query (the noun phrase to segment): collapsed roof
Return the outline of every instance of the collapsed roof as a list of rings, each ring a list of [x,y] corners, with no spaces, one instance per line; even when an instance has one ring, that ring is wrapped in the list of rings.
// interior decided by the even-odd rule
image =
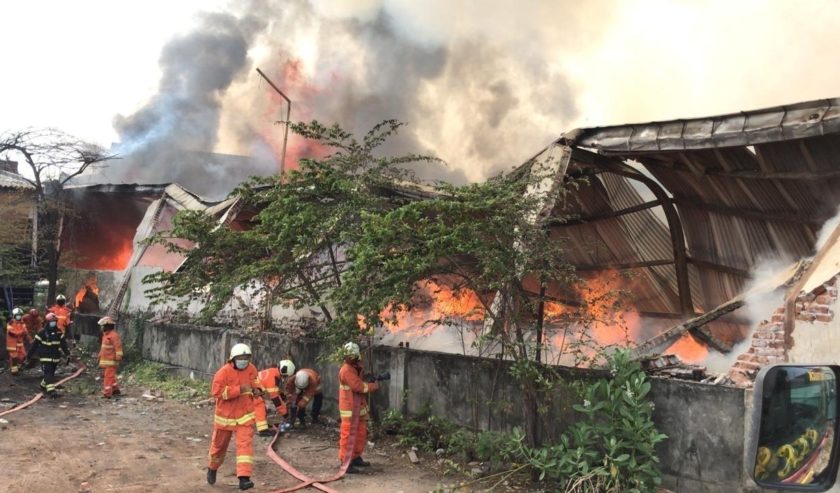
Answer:
[[[782,254],[795,257],[811,256],[821,225],[835,214],[840,198],[840,99],[829,99],[704,118],[579,129],[566,133],[542,152],[561,146],[571,150],[566,176],[589,176],[589,185],[581,190],[578,201],[558,204],[553,214],[573,217],[567,221],[550,221],[551,228],[570,240],[570,259],[582,273],[617,269],[634,271],[633,298],[640,313],[678,323],[719,306],[743,293],[752,270],[761,259]],[[725,317],[708,325],[705,335],[731,344],[744,336],[747,320]]]

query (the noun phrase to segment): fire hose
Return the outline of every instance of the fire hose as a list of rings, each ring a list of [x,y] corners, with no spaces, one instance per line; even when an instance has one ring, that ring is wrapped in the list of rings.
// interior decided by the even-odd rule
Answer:
[[[43,398],[44,394],[45,393],[41,392],[37,394],[30,400],[26,402],[7,410],[0,412],[0,417],[13,413],[26,408]],[[79,362],[80,366],[78,366],[75,372],[61,380],[55,383],[56,386],[61,385],[79,376],[86,368],[83,362]]]
[[[349,438],[346,449],[345,458],[341,465],[337,474],[332,477],[320,480],[310,478],[295,468],[281,457],[277,453],[274,449],[275,443],[280,435],[280,430],[277,431],[267,449],[267,456],[284,469],[288,473],[302,482],[292,487],[273,491],[270,493],[287,493],[310,487],[312,487],[327,493],[339,493],[324,484],[335,481],[342,478],[346,473],[352,459],[352,452],[354,448],[357,437],[357,432],[360,420],[360,410],[363,397],[358,394],[354,394],[353,409],[353,416],[351,420]]]

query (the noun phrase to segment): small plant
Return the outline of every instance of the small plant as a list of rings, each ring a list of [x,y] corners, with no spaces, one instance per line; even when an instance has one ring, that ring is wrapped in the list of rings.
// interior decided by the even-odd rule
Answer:
[[[529,464],[541,480],[548,479],[559,482],[566,492],[633,492],[638,493],[654,491],[661,481],[654,446],[668,437],[656,430],[652,420],[652,404],[645,399],[651,388],[637,362],[632,361],[627,351],[617,351],[607,358],[612,379],[602,379],[585,386],[582,392],[583,403],[573,406],[584,418],[575,424],[561,436],[560,443],[553,446],[531,449],[524,442],[524,435],[517,430],[514,434],[515,455]]]

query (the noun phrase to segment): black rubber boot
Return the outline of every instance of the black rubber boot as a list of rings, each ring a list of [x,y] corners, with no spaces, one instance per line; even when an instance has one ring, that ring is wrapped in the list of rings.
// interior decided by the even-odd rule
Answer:
[[[217,471],[208,468],[207,473],[207,483],[211,485],[215,484],[216,480],[216,475]]]
[[[269,429],[265,429],[267,430],[262,430],[258,432],[258,435],[262,437],[273,437],[275,433]]]
[[[364,460],[363,460],[361,456],[360,456],[353,459],[350,464],[351,466],[360,467],[367,467],[371,466],[371,463]]]
[[[246,477],[242,476],[244,477],[239,477],[239,489],[242,490],[246,490],[254,487],[255,486],[253,482],[251,481],[249,477]]]

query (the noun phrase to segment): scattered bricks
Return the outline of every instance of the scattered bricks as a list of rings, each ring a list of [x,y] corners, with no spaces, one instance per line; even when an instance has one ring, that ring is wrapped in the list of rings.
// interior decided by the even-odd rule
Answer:
[[[817,314],[824,313],[822,314],[831,313],[831,308],[827,305],[815,305],[811,307],[811,312]]]
[[[771,322],[776,323],[783,322],[784,320],[784,313],[777,313],[779,312],[775,313],[774,314],[771,319]]]
[[[816,318],[814,315],[809,312],[803,312],[799,314],[798,314],[796,318],[799,321],[809,322],[813,322]]]
[[[832,296],[827,293],[823,294],[821,294],[816,297],[815,301],[817,304],[826,305],[831,303],[834,301]]]
[[[752,356],[748,354],[742,354],[737,357],[737,361],[752,361]]]
[[[816,320],[820,322],[831,322],[833,319],[833,314],[820,314],[816,316]]]

